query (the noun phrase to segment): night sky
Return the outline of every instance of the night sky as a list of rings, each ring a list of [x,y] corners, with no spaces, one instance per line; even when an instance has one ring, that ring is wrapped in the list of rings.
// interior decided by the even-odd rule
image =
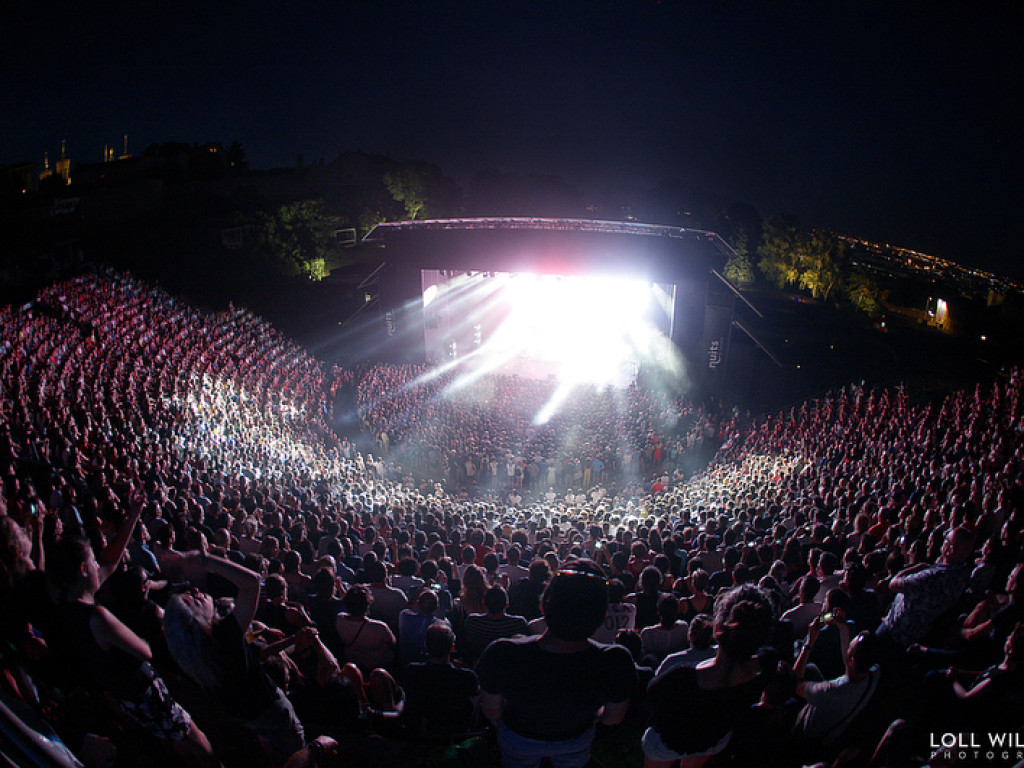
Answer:
[[[230,2],[55,3],[7,1],[0,15],[5,32],[0,51],[0,164],[54,157],[65,137],[72,161],[99,162],[105,143],[120,149],[125,132],[135,154],[156,141],[241,141],[254,168],[293,166],[299,152],[308,162],[356,149],[435,163],[465,186],[478,169],[561,175],[588,192],[649,187],[666,178],[755,206],[762,213],[794,213],[806,224],[907,247],[1024,278],[1024,248],[1019,230],[1024,174],[1024,9],[1016,2],[719,1],[535,2]]]

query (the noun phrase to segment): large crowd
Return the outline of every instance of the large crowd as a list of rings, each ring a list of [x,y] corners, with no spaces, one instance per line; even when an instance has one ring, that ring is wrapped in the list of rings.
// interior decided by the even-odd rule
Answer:
[[[1024,377],[1020,371],[931,403],[912,403],[903,391],[852,386],[760,419],[671,396],[641,380],[624,390],[579,388],[541,420],[557,386],[500,374],[467,379],[446,367],[371,365],[349,370],[324,365],[249,311],[203,312],[125,274],[84,274],[43,290],[32,303],[0,310],[0,612],[1,752],[16,764],[65,765],[489,765],[618,766],[1007,764],[1024,761],[1022,722],[1024,462]],[[363,434],[336,435],[332,412],[348,392]]]
[[[457,366],[375,365],[358,379],[357,397],[363,428],[376,439],[377,452],[388,454],[400,447],[395,459],[414,477],[431,476],[441,479],[450,491],[469,490],[473,496],[490,495],[496,498],[516,490],[528,501],[548,501],[545,494],[608,484],[635,483],[663,469],[681,470],[712,447],[720,429],[718,410],[699,406],[681,397],[670,397],[661,388],[645,385],[642,379],[624,389],[577,386],[568,397],[556,381],[495,374],[479,377]]]

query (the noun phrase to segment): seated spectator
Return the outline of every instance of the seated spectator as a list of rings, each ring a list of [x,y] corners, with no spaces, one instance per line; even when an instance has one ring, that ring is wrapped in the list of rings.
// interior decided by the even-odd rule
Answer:
[[[1012,570],[1007,580],[1005,601],[994,595],[990,595],[980,602],[968,617],[961,632],[962,636],[968,643],[990,637],[997,643],[1004,643],[1016,625],[1024,620],[1024,564],[1018,564]]]
[[[337,619],[344,610],[344,600],[336,596],[338,579],[330,568],[321,567],[312,578],[313,592],[309,601],[308,614],[316,627],[323,642],[337,657],[344,658],[344,649],[340,638],[337,633]]]
[[[645,664],[656,669],[669,654],[684,650],[688,647],[688,624],[678,618],[678,601],[673,594],[664,594],[658,604],[659,623],[641,630],[640,634]]]
[[[819,582],[819,589],[814,598],[814,602],[823,603],[826,595],[830,590],[839,586],[843,575],[839,568],[839,558],[832,552],[824,551],[818,560],[816,572]]]
[[[750,709],[737,725],[727,753],[729,761],[738,766],[757,766],[765,768],[790,768],[801,763],[790,733],[792,718],[787,711],[787,705],[795,694],[798,681],[793,669],[785,660],[775,662],[765,661],[767,684],[759,702]]]
[[[473,614],[466,618],[458,634],[460,656],[467,665],[472,666],[490,643],[499,638],[508,638],[530,634],[525,618],[518,616],[506,614],[508,600],[504,589],[499,586],[495,586],[488,589],[484,595],[485,613]]]
[[[711,618],[704,614],[700,614],[690,622],[688,632],[689,648],[669,655],[663,660],[657,670],[657,674],[660,675],[677,666],[690,666],[695,667],[705,660],[714,657],[717,650],[713,644],[713,626]]]
[[[379,667],[385,667],[393,662],[396,637],[386,623],[366,617],[371,604],[372,595],[365,585],[355,585],[344,595],[343,602],[346,612],[339,615],[336,622],[336,630],[344,650],[344,660],[354,664],[365,674]]]
[[[798,604],[782,614],[781,619],[792,623],[794,639],[801,640],[806,637],[809,625],[821,614],[822,604],[815,599],[819,589],[820,583],[817,577],[812,574],[807,574],[799,579],[798,592]]]
[[[453,608],[453,602],[451,594],[446,584],[441,580],[443,575],[434,560],[425,560],[420,567],[420,572],[424,582],[424,588],[429,589],[434,592],[438,599],[438,618],[445,618],[449,616]]]
[[[407,601],[412,601],[424,583],[423,579],[417,576],[417,572],[419,568],[417,561],[411,557],[404,557],[397,563],[397,574],[391,578],[391,585],[395,588],[400,590],[405,594]]]
[[[290,550],[283,553],[281,557],[283,568],[282,574],[289,587],[289,593],[294,601],[303,605],[307,603],[309,595],[312,591],[311,578],[300,570],[302,562],[299,552],[294,550]]]
[[[847,607],[847,614],[859,630],[869,629],[873,630],[877,628],[881,620],[881,614],[878,601],[874,591],[867,588],[867,571],[861,563],[855,562],[846,567],[839,585],[850,597],[850,601]]]
[[[717,656],[695,667],[677,666],[653,679],[648,689],[648,702],[652,709],[651,725],[644,734],[642,742],[646,768],[669,768],[679,759],[686,768],[700,768],[710,757],[727,749],[734,728],[750,707],[760,699],[765,682],[761,675],[757,651],[769,638],[774,620],[770,602],[756,587],[747,585],[722,593],[715,602],[714,634],[718,644]]]
[[[270,627],[289,635],[303,627],[311,625],[312,621],[304,609],[297,604],[288,602],[288,583],[283,575],[275,574],[267,577],[264,590],[267,598],[261,601],[255,618]]]
[[[956,698],[950,721],[972,728],[989,728],[1000,730],[1019,728],[1019,715],[1024,698],[1021,694],[1024,684],[1024,624],[1018,623],[1005,641],[1003,659],[975,676],[952,667],[945,672]]]
[[[827,595],[820,617],[819,628],[810,658],[814,676],[827,680],[839,677],[845,669],[845,654],[843,648],[841,634],[839,630],[841,625],[847,625],[848,635],[852,636],[860,629],[848,617],[846,612],[851,598],[840,588],[833,588]]]
[[[941,557],[935,565],[924,562],[903,570],[889,582],[888,589],[896,595],[879,628],[879,635],[904,650],[911,644],[921,641],[947,611],[952,608],[966,591],[971,571],[969,562],[974,546],[974,536],[968,528],[960,527],[949,532],[943,541]]]
[[[404,666],[414,662],[426,661],[427,651],[425,644],[425,637],[427,629],[437,621],[435,615],[438,609],[437,595],[429,589],[423,589],[419,594],[415,602],[416,609],[404,609],[399,618],[399,663]]]
[[[408,606],[408,599],[404,592],[391,586],[384,563],[375,560],[366,566],[367,577],[370,582],[369,588],[373,598],[370,607],[370,618],[384,622],[388,626],[392,633],[397,635],[399,628],[399,614]]]
[[[836,741],[857,717],[870,703],[877,689],[881,676],[878,641],[870,631],[863,632],[851,641],[849,623],[839,618],[832,618],[825,622],[835,626],[840,638],[840,645],[845,665],[845,673],[833,679],[820,682],[805,680],[804,675],[812,649],[824,624],[818,620],[811,623],[805,645],[796,661],[795,671],[800,681],[796,692],[808,702],[800,711],[793,732],[800,739],[828,745]]]
[[[476,674],[472,670],[453,665],[451,658],[455,642],[455,635],[447,623],[435,622],[426,629],[424,639],[428,660],[414,662],[403,669],[400,678],[407,697],[406,714],[411,723],[413,732],[431,740],[445,741],[453,736],[467,731],[472,727],[476,699],[479,693],[479,686]]]
[[[693,571],[688,580],[690,596],[680,599],[680,614],[682,619],[691,623],[695,617],[701,614],[711,616],[714,606],[714,599],[710,592],[710,578],[705,570],[698,568]]]

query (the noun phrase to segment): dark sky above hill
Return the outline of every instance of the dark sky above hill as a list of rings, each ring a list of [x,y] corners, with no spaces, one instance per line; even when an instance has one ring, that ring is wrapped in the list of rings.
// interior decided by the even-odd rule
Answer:
[[[796,213],[804,223],[899,245],[1024,277],[1024,249],[1018,223],[1023,209],[1024,13],[1018,3],[837,0],[732,2],[728,0],[512,1],[196,2],[76,3],[8,0],[0,14],[5,31],[0,53],[0,164],[54,157],[65,137],[72,161],[98,162],[105,142],[119,149],[125,132],[134,153],[163,140],[243,142],[253,167],[291,166],[300,151],[308,161],[355,149],[432,162],[464,184],[480,169],[561,175],[589,192],[652,185],[667,177],[770,212]]]

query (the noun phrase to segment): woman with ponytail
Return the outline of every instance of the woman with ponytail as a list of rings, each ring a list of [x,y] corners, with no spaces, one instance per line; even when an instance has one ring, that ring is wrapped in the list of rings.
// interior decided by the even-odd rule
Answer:
[[[764,686],[758,650],[768,641],[775,619],[771,602],[759,588],[748,584],[722,593],[716,600],[714,616],[714,634],[717,644],[716,656],[693,667],[675,667],[655,678],[648,687],[648,703],[652,712],[651,723],[643,738],[646,768],[669,768],[678,760],[681,768],[700,768],[713,756],[727,748],[735,725],[748,709],[759,700]]]

